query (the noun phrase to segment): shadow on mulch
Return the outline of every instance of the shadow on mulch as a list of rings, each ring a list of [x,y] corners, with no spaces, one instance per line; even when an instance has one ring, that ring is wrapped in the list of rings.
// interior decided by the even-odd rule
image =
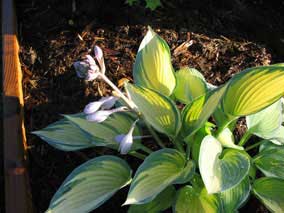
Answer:
[[[146,25],[150,25],[168,42],[172,52],[173,65],[177,69],[183,66],[188,66],[196,68],[201,71],[209,82],[216,85],[220,85],[230,79],[233,74],[249,67],[269,64],[283,59],[282,35],[273,29],[277,29],[283,33],[284,21],[280,14],[283,4],[277,7],[276,12],[274,4],[265,5],[259,1],[245,4],[235,0],[238,4],[229,3],[219,0],[213,4],[208,1],[179,1],[175,4],[163,2],[164,7],[154,12],[144,9],[143,4],[132,7],[125,5],[123,1],[111,0],[107,2],[102,0],[97,0],[95,4],[93,0],[75,1],[75,7],[70,0],[59,1],[53,0],[42,1],[38,0],[23,0],[17,2],[22,68],[24,74],[23,85],[25,104],[25,122],[29,147],[31,184],[36,212],[42,212],[47,209],[50,199],[67,175],[76,167],[90,158],[106,153],[113,154],[114,152],[103,148],[93,149],[79,152],[67,153],[56,150],[28,132],[40,129],[59,119],[61,114],[68,114],[80,112],[89,101],[97,100],[100,96],[112,93],[110,88],[101,82],[87,83],[77,78],[71,63],[90,53],[94,44],[100,45],[104,51],[107,69],[107,74],[116,84],[121,79],[126,78],[132,81],[132,68],[139,45],[146,30]],[[127,207],[120,208],[126,197],[127,189],[124,189],[94,212],[127,212]],[[267,212],[255,198],[240,212]],[[127,157],[133,169],[137,168],[138,162],[131,157]],[[263,6],[268,9],[262,11]]]

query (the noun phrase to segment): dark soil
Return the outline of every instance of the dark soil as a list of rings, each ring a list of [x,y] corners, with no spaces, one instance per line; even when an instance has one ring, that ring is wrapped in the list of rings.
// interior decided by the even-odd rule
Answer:
[[[111,92],[110,88],[101,82],[87,83],[77,78],[72,63],[91,51],[95,44],[99,45],[104,51],[107,69],[107,75],[116,83],[125,78],[132,80],[132,68],[137,50],[149,24],[169,43],[172,53],[174,67],[191,66],[201,71],[209,82],[218,85],[227,81],[235,73],[249,67],[264,65],[284,60],[283,36],[284,28],[284,19],[281,13],[284,8],[283,2],[266,4],[259,0],[252,3],[243,3],[238,0],[233,1],[217,0],[214,4],[207,0],[199,1],[171,1],[163,2],[164,7],[152,12],[144,8],[143,4],[130,7],[124,4],[124,0],[73,1],[69,0],[60,1],[52,0],[23,0],[17,2],[17,9],[22,69],[24,74],[23,85],[25,104],[25,122],[29,147],[30,179],[36,212],[44,212],[47,208],[51,198],[62,182],[73,169],[90,158],[103,154],[113,152],[102,148],[70,153],[66,153],[54,149],[38,138],[30,134],[31,131],[38,130],[59,119],[61,114],[68,114],[80,112],[87,103]],[[109,201],[99,208],[95,212],[127,212],[127,207],[120,207],[126,197],[126,189],[118,193]],[[269,212],[253,197],[250,201],[240,212]],[[137,161],[129,157],[125,157],[130,162],[133,169],[137,168]],[[238,135],[243,135],[243,128],[240,124]],[[72,7],[72,1],[77,5]]]

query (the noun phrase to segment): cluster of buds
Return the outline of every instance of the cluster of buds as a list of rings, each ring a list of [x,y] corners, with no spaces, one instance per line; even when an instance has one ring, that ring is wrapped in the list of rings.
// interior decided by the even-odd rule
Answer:
[[[95,59],[90,55],[86,55],[86,59],[82,61],[78,61],[73,64],[77,74],[78,78],[83,78],[87,81],[91,81],[97,79],[101,79],[103,80],[112,87],[118,96],[118,97],[113,96],[103,97],[99,101],[92,102],[85,106],[84,111],[86,115],[86,119],[89,121],[100,123],[104,121],[112,114],[118,112],[128,111],[130,109],[135,109],[136,107],[134,103],[127,97],[109,80],[105,74],[105,70],[106,70],[104,61],[103,52],[101,48],[97,46],[94,47]],[[127,154],[130,150],[132,146],[134,137],[133,136],[133,132],[138,119],[132,125],[128,133],[115,136],[115,141],[119,142],[119,150],[121,154]],[[119,98],[121,98],[127,103],[128,107],[124,106],[112,109]],[[138,138],[141,136],[135,136]]]

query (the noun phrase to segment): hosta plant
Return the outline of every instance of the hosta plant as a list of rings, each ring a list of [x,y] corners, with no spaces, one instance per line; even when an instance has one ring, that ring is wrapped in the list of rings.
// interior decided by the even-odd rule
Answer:
[[[161,212],[169,208],[178,213],[196,213],[235,212],[246,203],[251,195],[255,196],[272,212],[284,212],[284,128],[283,124],[284,64],[249,68],[235,75],[225,85],[217,86],[209,84],[198,70],[186,67],[175,71],[171,63],[170,49],[165,41],[150,28],[149,29],[139,48],[133,70],[134,83],[126,82],[122,92],[108,78],[105,68],[103,52],[97,45],[94,49],[94,58],[89,54],[84,61],[75,62],[74,66],[79,77],[89,81],[97,80],[104,81],[113,89],[113,96],[103,97],[99,100],[90,103],[78,114],[64,115],[62,119],[34,133],[56,148],[65,151],[72,151],[103,146],[117,151],[118,156],[106,155],[91,159],[74,170],[65,180],[53,197],[48,208],[48,213],[73,212],[90,212],[101,205],[123,187],[129,187],[127,198],[123,204],[129,206],[128,212]],[[241,117],[246,119],[247,131],[238,142],[233,134],[237,121]],[[125,162],[123,155],[130,155],[140,159],[141,165],[136,169],[131,167],[131,162]]]

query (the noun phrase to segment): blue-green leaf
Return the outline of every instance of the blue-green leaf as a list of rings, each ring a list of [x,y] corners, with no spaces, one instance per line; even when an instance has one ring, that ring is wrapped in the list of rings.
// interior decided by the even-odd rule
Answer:
[[[275,178],[265,177],[266,178],[261,178],[256,180],[253,185],[253,192],[260,201],[272,212],[278,213],[284,212],[284,180],[279,179]]]
[[[171,59],[170,50],[166,42],[149,27],[148,31],[141,44],[138,51],[134,66],[133,75],[135,84],[143,87],[155,90],[167,96],[171,95],[176,85],[176,81],[172,64]]]
[[[187,171],[187,178],[189,175],[189,173],[194,173],[194,164],[191,164],[189,167],[184,154],[174,149],[165,148],[155,152],[149,155],[138,169],[133,179],[128,195],[127,199],[124,205],[131,204],[143,204],[151,201],[162,191],[167,187],[172,184],[176,181],[178,182],[185,178],[185,168]]]
[[[240,207],[244,205],[244,204],[248,199],[250,194],[251,188],[250,182],[248,177],[247,176],[244,180],[234,187],[230,189],[220,193],[220,196],[225,212],[236,212]]]
[[[115,156],[101,156],[88,161],[77,168],[69,175],[52,198],[47,213],[56,213],[69,212],[67,213],[89,212],[103,204],[107,200],[117,191],[131,182],[131,170],[125,161]]]
[[[32,133],[38,136],[52,146],[58,149],[65,151],[73,151],[91,147],[96,146],[100,144],[99,142],[95,140],[95,138],[90,135],[87,134],[74,125],[74,124],[66,119],[60,119],[62,120],[56,122],[41,130]]]
[[[262,149],[263,150],[254,158],[254,162],[257,168],[268,177],[275,177],[279,178],[284,179],[284,148],[283,144],[282,146],[273,145]]]
[[[156,198],[150,202],[145,204],[135,205],[131,205],[129,209],[128,208],[128,213],[156,213],[161,212],[167,209],[172,206],[173,201],[176,192],[174,186],[169,186],[159,194],[158,194]]]
[[[123,112],[119,112],[113,114],[105,121],[101,123],[97,123],[86,120],[85,115],[81,113],[69,115],[64,115],[64,117],[74,124],[83,131],[88,134],[95,138],[96,143],[94,144],[97,146],[106,146],[112,148],[118,148],[118,143],[114,140],[117,135],[129,133],[128,132],[135,119],[133,116],[128,113]],[[133,134],[132,135],[137,136],[141,135],[137,124]],[[138,147],[140,141],[135,140],[134,149]]]
[[[244,152],[234,149],[226,149],[222,154],[222,147],[219,141],[212,136],[208,134],[203,140],[201,144],[199,158],[199,167],[201,176],[207,190],[210,194],[224,191],[233,187],[237,185],[248,175],[250,167],[250,159],[248,155]]]
[[[266,108],[254,114],[252,114],[246,117],[246,121],[248,129],[250,132],[262,138],[272,140],[272,142],[276,141],[281,144],[282,142],[284,145],[284,132],[282,124],[283,120],[282,115],[282,106],[281,99],[273,104]]]

